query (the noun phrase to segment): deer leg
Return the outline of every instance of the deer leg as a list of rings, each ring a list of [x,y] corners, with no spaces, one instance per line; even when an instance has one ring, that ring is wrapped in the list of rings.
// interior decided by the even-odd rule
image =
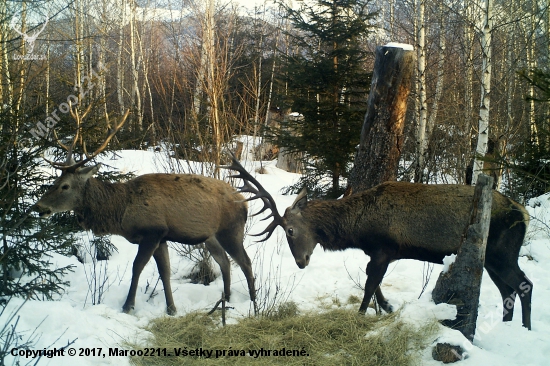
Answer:
[[[163,284],[167,308],[166,312],[170,315],[175,315],[177,311],[173,299],[170,281],[170,263],[167,243],[163,240],[153,254],[153,258],[155,259],[161,280]]]
[[[503,281],[500,278],[492,269],[487,269],[487,272],[497,287],[501,295],[503,303],[503,321],[511,321],[513,318],[514,304],[516,296],[516,293],[513,288],[509,286]]]
[[[255,291],[254,274],[253,274],[251,261],[245,250],[243,246],[243,238],[244,234],[241,232],[236,238],[230,235],[226,236],[221,240],[221,244],[225,250],[237,264],[238,264],[246,278],[249,292],[250,300],[255,302]]]
[[[211,237],[205,241],[205,245],[211,254],[214,259],[218,264],[222,273],[222,277],[224,285],[224,292],[225,300],[229,301],[230,297],[230,281],[230,263],[225,251],[218,241],[215,237]]]
[[[384,311],[389,314],[393,312],[393,308],[391,304],[389,302],[384,296],[381,290],[381,284],[380,284],[375,291],[375,295],[376,299],[377,302]]]
[[[379,256],[371,256],[371,259],[367,266],[366,270],[367,278],[366,282],[365,287],[364,297],[359,309],[359,312],[364,314],[366,311],[370,301],[373,295],[379,286],[390,262],[384,254]]]
[[[503,299],[503,305],[504,311],[509,310],[508,317],[505,316],[503,320],[506,321],[511,320],[515,302],[516,294],[518,295],[522,306],[522,322],[523,326],[530,330],[531,328],[531,302],[533,285],[516,263],[515,267],[503,269],[503,270],[492,268],[491,269],[501,281],[514,290],[510,295]]]
[[[134,260],[132,270],[132,278],[130,287],[128,295],[125,303],[122,308],[124,313],[127,313],[134,308],[135,302],[135,298],[137,290],[138,283],[140,275],[144,267],[150,259],[153,254],[159,245],[159,241],[153,241],[145,242],[139,244],[138,252]]]

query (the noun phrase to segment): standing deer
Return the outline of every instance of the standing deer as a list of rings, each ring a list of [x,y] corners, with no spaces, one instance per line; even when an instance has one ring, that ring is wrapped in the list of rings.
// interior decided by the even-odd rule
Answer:
[[[220,267],[224,284],[225,299],[230,300],[230,264],[226,251],[241,268],[247,280],[250,299],[255,300],[254,279],[250,260],[243,246],[244,228],[247,217],[247,205],[242,197],[228,183],[212,178],[190,174],[147,174],[123,183],[104,182],[92,177],[98,171],[100,164],[83,168],[85,163],[102,151],[120,126],[117,126],[100,148],[86,158],[76,163],[72,159],[72,146],[64,164],[49,162],[63,172],[48,191],[35,205],[39,216],[45,218],[56,212],[74,211],[81,226],[97,235],[113,234],[122,236],[130,242],[139,245],[138,251],[133,263],[131,284],[127,298],[122,309],[126,313],[134,308],[139,276],[152,255],[155,260],[164,288],[168,315],[176,314],[170,283],[170,267],[167,241],[193,245],[204,243]]]
[[[266,235],[261,241],[267,240],[278,226],[283,227],[291,251],[299,268],[303,269],[309,264],[312,253],[318,242],[325,250],[336,251],[354,248],[363,250],[371,259],[366,269],[367,279],[359,311],[364,314],[374,293],[378,302],[386,312],[392,312],[392,307],[384,297],[379,287],[390,262],[401,259],[413,259],[441,264],[444,257],[458,251],[464,231],[468,224],[474,187],[463,185],[430,185],[401,182],[386,182],[365,191],[337,200],[316,200],[308,201],[305,188],[281,217],[278,213],[274,199],[261,185],[234,157],[232,165],[224,167],[239,172],[234,177],[243,179],[244,184],[240,191],[255,194],[249,200],[262,199],[264,206],[260,212],[270,209],[272,221],[258,236]],[[531,308],[532,284],[519,267],[517,261],[527,228],[529,215],[523,206],[493,190],[493,201],[490,228],[486,249],[485,268],[502,295],[504,307],[503,322],[512,320],[515,295],[520,294],[523,326],[531,330]]]

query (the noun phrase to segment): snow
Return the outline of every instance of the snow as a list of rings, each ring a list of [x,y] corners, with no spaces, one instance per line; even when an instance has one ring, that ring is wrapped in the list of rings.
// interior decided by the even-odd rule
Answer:
[[[387,43],[384,47],[388,47],[401,48],[406,51],[413,51],[414,49],[414,47],[412,45],[408,44],[392,42]]]
[[[449,270],[449,267],[454,263],[456,258],[456,254],[450,254],[452,255],[446,256],[443,259],[443,267],[442,272],[445,273]]]
[[[68,275],[71,284],[63,295],[54,301],[27,301],[20,310],[17,330],[23,333],[24,339],[35,332],[35,350],[64,346],[74,340],[73,348],[102,348],[104,353],[110,347],[123,347],[128,342],[139,342],[145,346],[149,334],[143,329],[152,318],[165,316],[165,302],[161,283],[156,286],[157,295],[149,299],[151,290],[158,277],[154,261],[150,261],[141,274],[135,309],[130,315],[120,312],[130,284],[132,262],[138,248],[120,237],[113,236],[112,240],[119,250],[108,262],[99,262],[98,266],[107,266],[107,287],[104,298],[99,305],[91,305],[88,282],[93,270],[93,263],[81,264],[73,257],[54,255],[52,261],[56,266],[75,265],[75,272]],[[533,282],[532,332],[521,327],[521,304],[517,303],[513,322],[501,322],[502,306],[500,294],[486,273],[483,278],[476,336],[472,346],[459,332],[441,326],[433,341],[461,345],[469,351],[461,365],[547,365],[550,351],[550,286],[547,280],[550,276],[550,194],[531,201],[527,208],[532,217],[529,232],[519,260],[519,265]],[[351,294],[362,298],[362,292],[355,283],[364,284],[366,277],[364,271],[369,259],[361,251],[325,252],[317,245],[309,265],[304,271],[297,268],[280,227],[266,243],[257,243],[255,237],[246,236],[245,247],[252,260],[258,287],[279,285],[283,292],[282,297],[296,302],[302,310],[319,308],[319,298],[338,299],[344,304]],[[434,319],[454,318],[456,307],[446,304],[435,305],[431,300],[431,291],[443,266],[435,265],[427,287],[420,297],[427,268],[424,262],[410,260],[402,260],[391,263],[382,285],[385,295],[395,308],[402,307],[401,319],[419,326]],[[221,277],[209,286],[192,284],[183,277],[193,268],[191,262],[179,256],[171,249],[171,280],[175,303],[180,315],[193,310],[209,311],[219,298],[223,287]],[[262,162],[267,174],[255,173],[261,163],[248,161],[243,164],[273,196],[281,213],[296,197],[280,195],[281,188],[296,182],[300,176],[277,169],[274,162]],[[104,158],[103,163],[125,172],[132,171],[138,174],[161,171],[167,165],[165,154],[151,151],[118,151],[118,160],[111,160],[111,155]],[[230,322],[252,313],[244,276],[238,266],[233,265]],[[76,360],[79,365],[130,365],[126,357],[66,356],[42,359],[40,365],[74,365]],[[249,218],[247,229],[249,233],[258,233],[268,224],[260,217]],[[2,326],[10,314],[23,303],[23,299],[13,299],[0,319]],[[431,347],[427,347],[422,356],[422,365],[434,365],[441,364],[431,358]],[[250,203],[250,213],[257,212],[261,205],[256,200]],[[90,233],[83,233],[84,240],[93,238]],[[370,308],[367,316],[376,316]]]

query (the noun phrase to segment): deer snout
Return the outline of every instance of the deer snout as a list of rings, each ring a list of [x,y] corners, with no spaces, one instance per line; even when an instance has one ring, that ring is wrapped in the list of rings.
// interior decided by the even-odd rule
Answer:
[[[310,255],[306,255],[304,258],[300,259],[296,259],[296,263],[300,269],[304,269],[309,263],[310,259]]]
[[[34,205],[33,210],[33,211],[38,212],[40,218],[46,218],[48,217],[52,214],[52,210],[50,208],[46,207],[43,206],[38,203]]]

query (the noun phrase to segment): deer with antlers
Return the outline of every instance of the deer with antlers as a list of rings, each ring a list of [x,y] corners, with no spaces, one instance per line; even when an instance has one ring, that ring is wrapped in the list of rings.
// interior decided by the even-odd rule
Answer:
[[[261,199],[265,205],[259,212],[272,211],[265,219],[272,218],[272,222],[258,236],[266,235],[261,241],[267,240],[278,226],[283,227],[292,254],[299,268],[303,269],[309,264],[313,251],[318,243],[326,250],[337,251],[354,248],[363,250],[371,259],[366,269],[367,278],[359,311],[364,314],[374,293],[378,302],[385,311],[392,312],[392,307],[384,297],[379,287],[390,262],[401,259],[413,259],[441,264],[444,257],[457,252],[464,231],[468,223],[474,187],[463,185],[429,185],[404,182],[386,182],[367,190],[336,200],[308,200],[305,188],[297,197],[292,205],[280,216],[273,198],[250,173],[233,157],[232,165],[223,167],[239,172],[234,177],[243,179],[244,183],[240,190],[255,195],[248,200]],[[516,295],[520,295],[523,325],[531,330],[531,308],[532,284],[518,265],[518,258],[529,220],[528,214],[523,206],[493,190],[493,201],[489,234],[486,250],[485,268],[501,294],[503,302],[503,321],[512,321],[514,303]]]
[[[145,174],[123,183],[111,183],[92,178],[101,165],[83,167],[86,163],[103,151],[116,132],[120,129],[128,114],[119,123],[115,125],[101,146],[93,154],[88,154],[83,143],[86,158],[76,163],[72,157],[72,151],[79,137],[77,132],[64,163],[49,163],[63,172],[53,185],[35,205],[39,216],[45,218],[56,212],[74,211],[81,226],[97,235],[113,234],[122,236],[130,242],[139,246],[138,251],[133,263],[131,284],[127,298],[122,308],[126,313],[134,308],[139,277],[144,267],[151,257],[155,259],[164,289],[168,315],[176,313],[170,283],[170,267],[167,241],[193,245],[204,243],[221,270],[226,301],[230,296],[230,264],[227,254],[240,266],[247,280],[250,299],[255,300],[254,279],[250,260],[243,246],[244,228],[247,217],[247,205],[242,196],[227,183],[217,179],[191,174]]]

